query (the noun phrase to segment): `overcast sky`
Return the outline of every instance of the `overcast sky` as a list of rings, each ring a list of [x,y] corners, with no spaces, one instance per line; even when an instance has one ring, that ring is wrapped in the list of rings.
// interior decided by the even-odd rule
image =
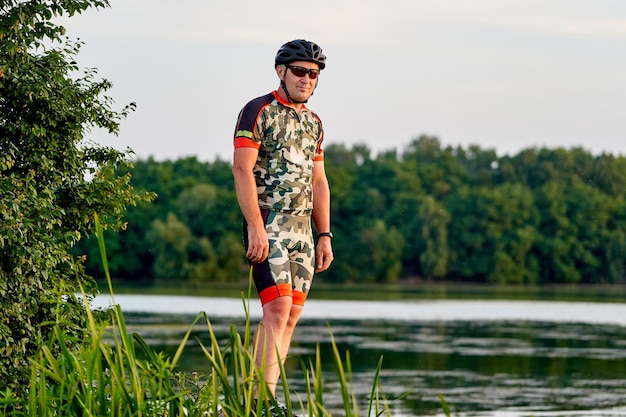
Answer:
[[[238,112],[247,101],[277,88],[278,82],[272,65],[276,51],[284,42],[300,37],[319,43],[327,57],[327,66],[319,78],[319,85],[308,106],[322,117],[328,143],[365,143],[374,151],[402,149],[414,138],[424,133],[439,137],[443,145],[468,147],[472,143],[508,155],[530,147],[581,147],[596,154],[603,152],[626,155],[626,0],[329,0],[301,1],[267,0],[110,0],[111,7],[60,20],[71,38],[79,38],[86,43],[78,57],[79,66],[98,68],[100,76],[114,82],[110,93],[118,108],[135,101],[138,109],[123,122],[120,137],[110,139],[96,132],[96,141],[122,149],[129,147],[141,158],[173,159],[192,155],[204,160],[232,158],[232,137]]]

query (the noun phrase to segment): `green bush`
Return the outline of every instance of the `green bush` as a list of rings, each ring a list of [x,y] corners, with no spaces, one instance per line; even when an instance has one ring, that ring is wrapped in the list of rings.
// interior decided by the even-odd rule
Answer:
[[[103,129],[116,135],[121,120],[134,108],[133,104],[119,111],[111,110],[112,100],[104,94],[112,86],[107,80],[96,80],[94,69],[80,74],[74,59],[81,45],[63,37],[65,30],[51,21],[55,15],[79,13],[90,7],[107,6],[105,1],[30,1],[4,0],[0,9],[0,302],[3,307],[0,319],[0,390],[8,387],[17,390],[27,381],[29,360],[55,331],[60,331],[67,342],[80,343],[87,322],[82,302],[73,295],[82,287],[91,295],[94,287],[81,262],[69,253],[72,246],[93,229],[93,212],[100,213],[106,228],[118,229],[123,226],[121,219],[126,207],[149,198],[133,192],[128,175],[119,175],[114,172],[128,161],[128,154],[90,143],[85,136],[92,129]],[[59,346],[51,346],[51,351],[57,353]]]

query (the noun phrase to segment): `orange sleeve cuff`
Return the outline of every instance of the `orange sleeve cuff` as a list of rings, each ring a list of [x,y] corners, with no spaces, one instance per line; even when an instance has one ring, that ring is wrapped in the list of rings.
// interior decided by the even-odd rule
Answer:
[[[234,145],[235,149],[239,148],[243,148],[246,147],[258,149],[260,148],[260,144],[248,138],[244,137],[236,137],[234,140]]]

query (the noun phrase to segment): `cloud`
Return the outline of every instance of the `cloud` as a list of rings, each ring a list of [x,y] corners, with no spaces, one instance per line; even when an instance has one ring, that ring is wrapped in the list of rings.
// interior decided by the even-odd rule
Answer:
[[[569,36],[591,36],[624,38],[626,34],[626,4],[601,0],[588,1],[584,0],[511,0],[504,2],[497,0],[353,0],[319,0],[311,4],[288,3],[283,0],[216,0],[208,2],[200,0],[110,0],[111,8],[87,11],[84,16],[59,20],[74,32],[112,38],[201,42],[239,42],[276,44],[295,37],[306,37],[321,43],[364,45],[397,45],[404,42],[404,27],[418,29],[422,26],[437,25],[451,31],[467,26],[504,28],[520,32]]]
[[[623,38],[626,34],[626,3],[621,3],[605,0],[597,0],[592,2],[583,0],[565,0],[548,2],[541,0],[512,0],[505,2],[490,0],[475,0],[471,2],[450,0],[430,4],[430,7],[421,8],[421,13],[443,21],[453,21],[459,23],[469,23],[499,27],[503,27],[529,33],[552,34],[571,36],[594,36]]]
[[[262,1],[236,0],[207,2],[199,0],[180,0],[174,3],[170,0],[110,0],[111,8],[87,11],[83,16],[75,17],[70,21],[64,17],[59,22],[78,32],[111,37],[212,42],[281,42],[296,36],[309,37],[320,41],[334,39],[352,42],[377,40],[387,28],[383,17],[384,3],[377,0],[368,2],[353,0],[318,0],[313,5],[290,3],[280,0],[266,0]]]
[[[583,36],[624,38],[626,35],[626,19],[606,18],[599,20],[591,21],[584,19],[569,18],[554,16],[528,16],[528,17],[503,20],[497,24],[503,26],[528,29],[534,32],[539,32],[549,34]]]

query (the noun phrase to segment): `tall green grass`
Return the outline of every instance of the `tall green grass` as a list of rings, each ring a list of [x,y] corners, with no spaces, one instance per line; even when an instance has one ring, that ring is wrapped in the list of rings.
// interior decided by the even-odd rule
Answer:
[[[112,307],[105,312],[106,320],[102,320],[91,309],[85,296],[84,301],[90,339],[73,349],[57,323],[51,338],[41,347],[37,356],[32,361],[30,382],[21,395],[0,394],[0,414],[6,416],[24,417],[71,416],[164,416],[261,416],[263,407],[277,404],[262,377],[262,371],[256,364],[257,355],[265,355],[265,349],[254,349],[250,321],[249,307],[251,288],[251,279],[247,297],[242,297],[246,318],[245,328],[240,334],[233,323],[226,340],[218,340],[207,316],[202,312],[196,316],[172,357],[153,350],[139,334],[129,334],[121,307],[115,303],[114,293],[109,272],[102,230],[96,215],[96,233],[102,257],[102,262],[112,301]],[[323,365],[319,345],[314,358],[300,361],[306,392],[294,393],[290,390],[285,369],[281,364],[281,392],[289,415],[316,417],[331,416],[326,407]],[[347,417],[391,415],[389,401],[383,393],[379,381],[382,359],[378,362],[367,407],[361,410],[353,389],[352,372],[349,351],[343,357],[331,333],[335,372],[338,378],[343,406],[342,414]],[[179,372],[176,367],[191,337],[192,331],[201,322],[205,323],[210,342],[206,345],[197,339],[210,366],[210,373]],[[258,402],[251,401],[258,396]]]

